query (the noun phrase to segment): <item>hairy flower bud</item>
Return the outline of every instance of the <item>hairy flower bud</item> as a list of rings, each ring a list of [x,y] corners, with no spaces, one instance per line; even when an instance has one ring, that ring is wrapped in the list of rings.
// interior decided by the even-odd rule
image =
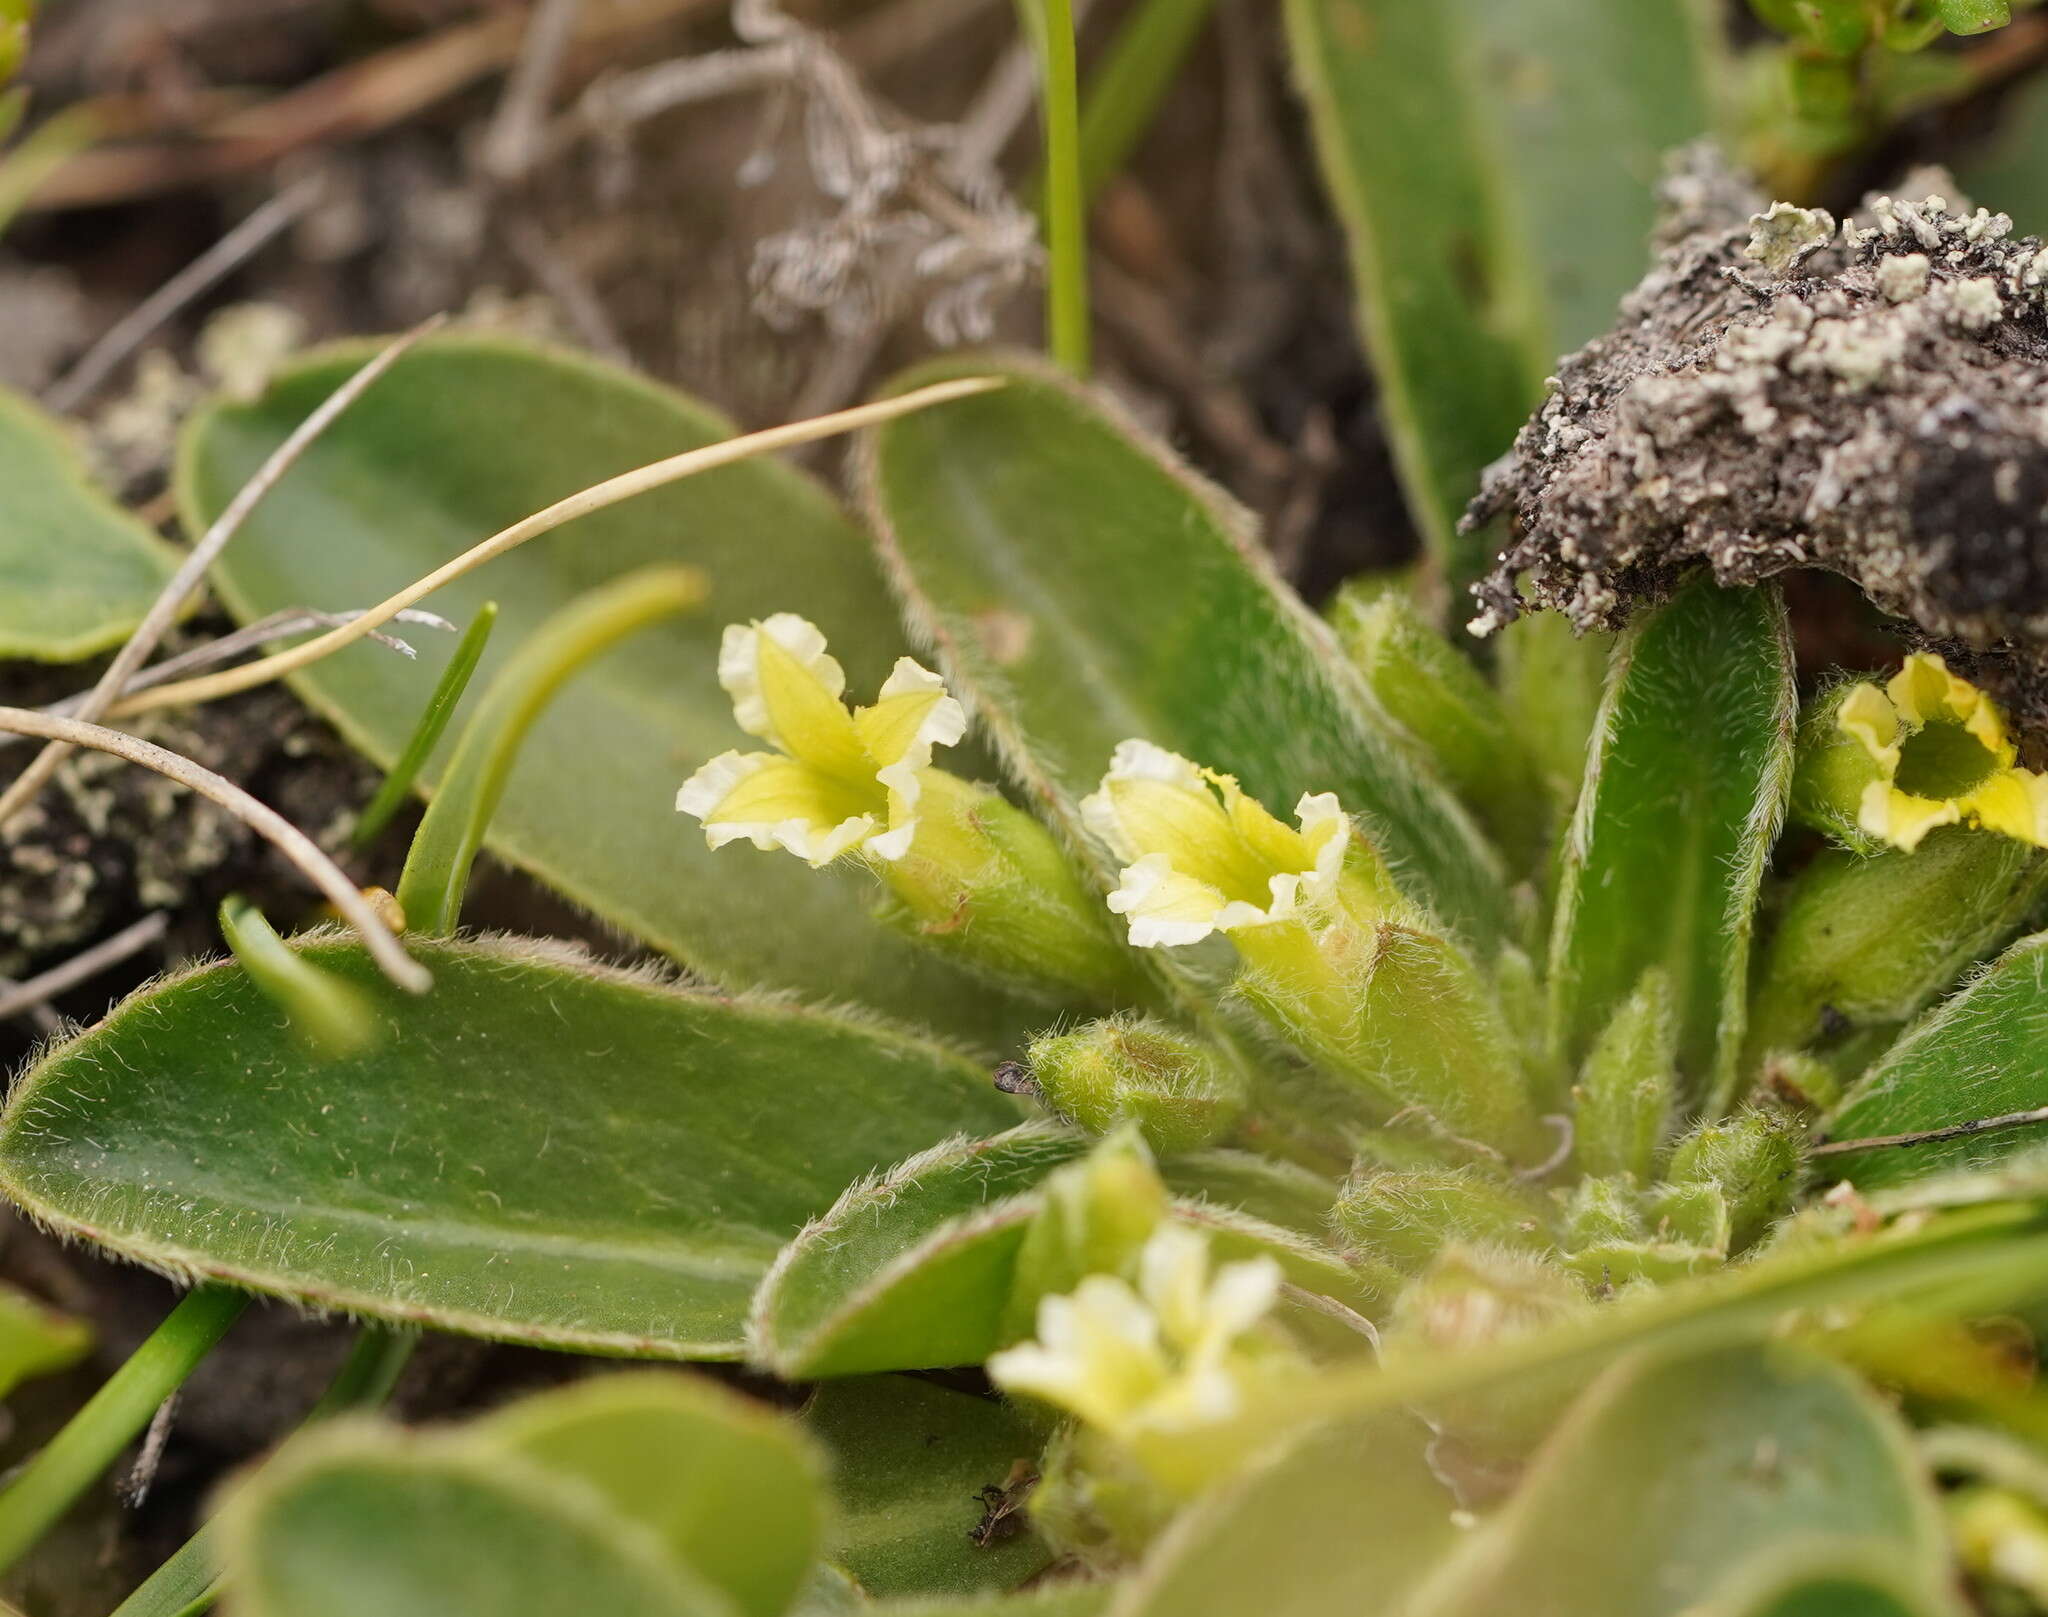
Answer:
[[[1062,1113],[1091,1132],[1104,1135],[1125,1122],[1136,1124],[1153,1150],[1169,1155],[1212,1144],[1227,1134],[1245,1108],[1246,1087],[1243,1075],[1212,1047],[1154,1020],[1122,1017],[1088,1023],[1069,1032],[1041,1034],[1029,1048],[1029,1066],[1046,1100]]]

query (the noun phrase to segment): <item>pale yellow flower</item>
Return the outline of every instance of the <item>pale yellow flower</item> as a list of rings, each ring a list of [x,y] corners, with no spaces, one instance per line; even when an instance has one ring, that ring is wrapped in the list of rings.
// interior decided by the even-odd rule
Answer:
[[[1091,1274],[1070,1294],[1044,1297],[1039,1304],[1036,1339],[997,1353],[988,1362],[988,1373],[1004,1389],[1037,1397],[1077,1416],[1089,1427],[1125,1442],[1146,1432],[1181,1430],[1231,1418],[1244,1408],[1247,1379],[1268,1361],[1247,1349],[1244,1339],[1269,1313],[1279,1297],[1281,1270],[1270,1257],[1224,1265],[1212,1274],[1208,1238],[1184,1225],[1165,1222],[1149,1239],[1139,1255],[1137,1288],[1116,1275]]]
[[[1839,730],[1859,743],[1878,773],[1862,787],[1857,819],[1864,833],[1902,849],[1913,850],[1934,827],[1959,823],[1982,827],[2037,846],[2048,846],[2048,777],[2017,766],[2017,752],[1998,707],[1984,691],[1949,671],[1939,655],[1910,655],[1899,673],[1881,688],[1873,682],[1856,685],[1841,702],[1835,719]]]
[[[1196,944],[1214,932],[1232,932],[1308,917],[1335,897],[1350,833],[1349,822],[1334,794],[1303,794],[1295,808],[1299,828],[1290,828],[1241,790],[1237,781],[1140,739],[1120,744],[1100,788],[1081,804],[1084,823],[1124,865],[1119,886],[1108,900],[1110,909],[1128,918],[1130,943],[1144,948]]]
[[[916,835],[921,778],[935,747],[955,744],[965,732],[966,716],[939,677],[907,657],[899,659],[872,706],[850,709],[843,699],[846,677],[818,628],[795,614],[779,613],[757,623],[726,628],[717,668],[741,729],[770,743],[776,752],[727,752],[707,762],[680,789],[676,807],[702,821],[713,849],[742,838],[763,849],[780,847],[818,867],[852,851],[882,862],[902,859]]]

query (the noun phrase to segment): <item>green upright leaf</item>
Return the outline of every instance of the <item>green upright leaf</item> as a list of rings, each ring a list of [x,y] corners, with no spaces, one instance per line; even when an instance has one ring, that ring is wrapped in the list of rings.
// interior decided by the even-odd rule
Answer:
[[[841,1522],[829,1553],[868,1593],[878,1596],[956,1594],[1013,1588],[1046,1567],[1053,1555],[1017,1511],[978,1544],[972,1536],[1000,1500],[983,1490],[1006,1496],[1032,1476],[1044,1438],[1005,1404],[900,1375],[827,1383],[805,1411],[804,1423],[833,1454]]]
[[[466,1429],[466,1440],[520,1457],[552,1475],[576,1478],[596,1489],[617,1519],[647,1526],[674,1557],[731,1598],[741,1617],[781,1617],[805,1581],[821,1548],[824,1527],[823,1458],[790,1417],[751,1402],[706,1379],[668,1372],[599,1377],[523,1400]]]
[[[1826,1125],[1831,1139],[1850,1140],[1926,1131],[2034,1109],[2048,1099],[2048,934],[2037,934],[2014,945],[1967,987],[1911,1028],[1854,1088]],[[1874,1189],[1945,1172],[1986,1168],[2039,1149],[2045,1136],[2039,1127],[2006,1130],[1905,1147],[1868,1151],[1827,1159],[1828,1173]]]
[[[1696,1095],[1730,1088],[1743,1038],[1750,936],[1761,877],[1782,818],[1790,774],[1796,695],[1783,605],[1772,588],[1723,590],[1702,577],[1633,628],[1617,648],[1581,798],[1567,840],[1551,953],[1554,1031],[1566,1061],[1578,1060],[1651,965],[1666,972],[1677,1020],[1679,1064]]]
[[[735,1617],[736,1607],[665,1555],[654,1534],[608,1510],[602,1497],[574,1479],[553,1477],[533,1466],[469,1450],[460,1439],[421,1440],[374,1427],[336,1426],[292,1443],[233,1496],[225,1519],[228,1578],[244,1617],[546,1617]]]
[[[49,1052],[17,1086],[0,1121],[0,1188],[40,1220],[152,1264],[384,1319],[591,1351],[666,1357],[737,1357],[747,1299],[780,1246],[852,1181],[954,1132],[998,1128],[1015,1113],[972,1064],[921,1040],[830,1014],[663,987],[533,942],[413,940],[436,985],[420,1000],[391,989],[355,943],[329,935],[294,947],[370,999],[388,1033],[372,1050],[316,1061],[239,967],[203,966],[133,996],[97,1028]]]
[[[1111,1609],[1113,1617],[1346,1617],[1393,1611],[1462,1534],[1452,1519],[1456,1501],[1429,1464],[1427,1430],[1413,1416],[1398,1414],[1335,1422],[1297,1441],[1214,1491],[1182,1516],[1154,1547]]]
[[[91,483],[79,453],[55,421],[22,396],[0,388],[0,550],[0,657],[64,663],[91,656],[121,642],[137,625],[171,574],[174,556],[167,545]]]
[[[1487,464],[1504,452],[1536,399],[1553,357],[1611,325],[1615,300],[1641,277],[1654,213],[1651,190],[1663,151],[1707,131],[1712,120],[1707,80],[1717,66],[1704,13],[1687,0],[1289,0],[1285,10],[1297,76],[1307,100],[1326,181],[1348,235],[1361,315],[1408,500],[1433,554],[1455,579],[1470,576],[1482,562],[1482,540],[1456,536],[1455,524]]]
[[[1731,1567],[1777,1543],[1821,1536],[1857,1541],[1881,1556],[1910,1555],[1931,1598],[1948,1575],[1944,1540],[1931,1486],[1894,1415],[1844,1369],[1794,1350],[1744,1347],[1694,1355],[1631,1358],[1610,1371],[1578,1402],[1538,1455],[1508,1506],[1469,1539],[1416,1606],[1418,1617],[1486,1617],[1512,1610],[1520,1617],[1676,1617],[1727,1576]]]
[[[863,538],[813,482],[776,463],[756,461],[683,481],[574,522],[432,595],[425,604],[462,622],[494,598],[502,612],[479,673],[486,683],[548,616],[578,594],[644,565],[689,563],[712,576],[706,610],[641,635],[580,676],[536,725],[490,827],[489,846],[612,923],[731,988],[761,984],[862,1003],[990,1042],[1029,1023],[1021,1009],[872,920],[873,879],[855,869],[812,871],[786,855],[733,846],[715,853],[672,806],[677,787],[698,764],[742,740],[714,670],[723,625],[792,609],[820,624],[857,690],[873,690],[905,647]],[[732,435],[730,424],[694,401],[613,369],[494,338],[455,335],[421,343],[321,437],[257,510],[216,571],[224,600],[245,620],[291,605],[362,606],[380,600],[503,527],[574,491],[633,467]],[[295,364],[257,404],[218,403],[193,419],[181,447],[176,486],[189,528],[212,518],[275,445],[373,350],[349,344]],[[452,646],[433,645],[411,663],[370,646],[352,647],[295,675],[294,687],[370,757],[388,768],[406,745]]]
[[[1020,361],[946,360],[897,379],[899,390],[951,376],[1002,371],[1009,386],[875,429],[865,455],[864,490],[910,618],[984,721],[1025,789],[1083,844],[1075,804],[1098,784],[1119,741],[1139,736],[1239,777],[1245,790],[1286,816],[1304,791],[1336,791],[1408,890],[1474,939],[1491,944],[1506,924],[1499,863],[1446,788],[1421,776],[1329,632],[1273,575],[1238,509],[1118,418],[1098,397]]]

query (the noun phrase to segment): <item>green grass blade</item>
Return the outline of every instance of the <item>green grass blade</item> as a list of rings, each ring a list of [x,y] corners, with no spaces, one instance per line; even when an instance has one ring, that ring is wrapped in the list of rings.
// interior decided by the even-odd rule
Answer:
[[[497,619],[498,603],[486,601],[462,636],[402,753],[360,816],[352,838],[356,847],[365,848],[376,839],[408,796],[448,726],[481,659]]]
[[[451,933],[457,925],[469,874],[530,729],[556,694],[579,669],[640,629],[701,604],[706,586],[701,575],[687,568],[652,568],[614,581],[568,603],[528,638],[494,679],[465,731],[414,838],[396,894],[410,931],[435,936]]]

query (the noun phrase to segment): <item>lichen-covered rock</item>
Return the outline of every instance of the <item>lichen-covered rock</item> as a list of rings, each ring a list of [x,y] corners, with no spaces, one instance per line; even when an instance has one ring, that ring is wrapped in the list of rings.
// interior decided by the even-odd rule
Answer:
[[[1617,328],[1562,361],[1544,404],[1488,475],[1467,527],[1510,514],[1514,537],[1475,592],[1482,635],[1534,605],[1563,611],[1581,628],[1618,627],[1636,604],[1661,598],[1685,569],[1704,561],[1724,583],[1753,582],[1799,566],[1836,570],[1977,672],[2037,723],[2048,715],[2048,251],[1997,213],[1954,210],[1942,197],[1877,199],[1843,230],[1822,211],[1759,205],[1697,149],[1666,180],[1671,212],[1657,263],[1622,304]]]

